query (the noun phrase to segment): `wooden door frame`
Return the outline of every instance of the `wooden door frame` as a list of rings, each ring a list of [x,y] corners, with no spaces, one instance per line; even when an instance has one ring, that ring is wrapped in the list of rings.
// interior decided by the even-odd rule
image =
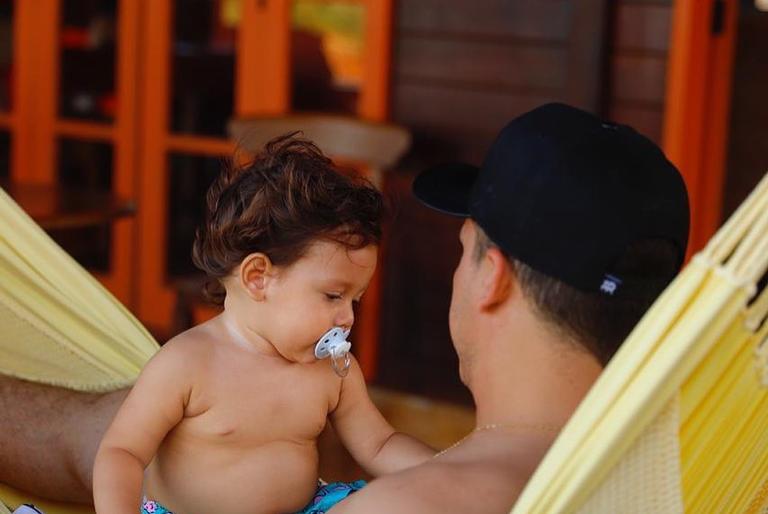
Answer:
[[[170,77],[170,30],[172,18],[171,0],[154,0],[151,5],[145,4],[142,22],[144,42],[141,56],[142,68],[140,90],[140,105],[142,116],[141,152],[138,172],[138,228],[137,237],[138,257],[135,279],[138,285],[137,304],[137,314],[140,319],[154,328],[159,327],[166,328],[170,325],[174,299],[173,292],[166,283],[166,214],[164,210],[168,189],[167,166]]]
[[[14,39],[13,60],[15,72],[13,88],[13,108],[14,134],[11,153],[11,178],[20,182],[52,185],[55,181],[54,159],[55,145],[53,138],[58,72],[55,63],[58,59],[50,49],[58,46],[59,0],[41,0],[37,2],[17,1],[14,6]]]
[[[738,0],[675,0],[673,8],[671,42],[668,62],[663,134],[663,147],[668,157],[680,170],[687,184],[691,209],[691,225],[688,255],[695,253],[703,247],[719,226],[722,210],[722,190],[725,173],[734,55],[738,14]],[[718,34],[713,33],[713,18],[717,2],[723,6],[722,31]]]
[[[242,25],[244,29],[240,31],[238,42],[242,57],[238,56],[237,68],[236,111],[239,116],[278,115],[290,112],[291,68],[290,64],[291,52],[291,0],[272,0],[268,2],[242,2]],[[374,121],[385,121],[389,118],[391,61],[392,57],[393,0],[365,0],[361,3],[365,9],[365,53],[358,111],[358,117]],[[259,44],[269,40],[269,45]]]
[[[362,118],[373,121],[387,121],[389,117],[390,99],[390,83],[392,60],[392,39],[394,23],[394,15],[393,0],[365,0],[366,11],[365,32],[365,53],[363,73],[363,80],[358,109],[358,115]]]
[[[57,170],[58,138],[65,137],[94,142],[106,142],[112,145],[112,192],[122,198],[134,198],[135,139],[137,123],[135,77],[138,65],[136,49],[138,33],[139,4],[132,0],[121,0],[116,18],[118,22],[115,61],[115,85],[118,102],[118,110],[112,124],[83,120],[61,119],[58,114],[60,74],[60,21],[62,0],[37,0],[33,2],[16,1],[14,16],[14,66],[16,70],[13,87],[14,103],[9,121],[13,136],[11,155],[11,177],[18,182],[54,185],[58,182]],[[113,222],[110,243],[109,272],[94,275],[122,302],[131,307],[133,296],[133,259],[132,250],[134,223],[132,219],[120,219]]]
[[[137,244],[139,255],[135,276],[138,283],[137,314],[142,321],[162,332],[170,328],[177,294],[166,276],[167,236],[168,152],[175,151],[197,155],[232,155],[236,143],[221,137],[171,134],[168,128],[170,89],[170,33],[173,19],[172,0],[153,0],[146,4],[142,20],[144,43],[141,56],[143,70],[140,88],[142,121],[141,154],[139,163],[138,230]],[[241,3],[241,17],[235,66],[234,116],[286,114],[290,108],[290,0],[271,0],[267,2],[246,1]],[[365,0],[367,18],[366,31],[366,64],[359,116],[373,120],[384,120],[388,115],[388,94],[392,0]]]

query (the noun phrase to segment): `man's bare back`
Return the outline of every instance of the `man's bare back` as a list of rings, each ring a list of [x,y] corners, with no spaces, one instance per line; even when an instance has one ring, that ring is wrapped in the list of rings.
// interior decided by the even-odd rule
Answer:
[[[424,514],[454,512],[480,514],[487,513],[492,514],[508,512],[556,436],[553,432],[516,433],[513,429],[502,428],[498,431],[482,431],[473,433],[458,445],[429,462],[399,473],[378,478],[359,493],[351,496],[331,510],[331,514],[394,512]]]

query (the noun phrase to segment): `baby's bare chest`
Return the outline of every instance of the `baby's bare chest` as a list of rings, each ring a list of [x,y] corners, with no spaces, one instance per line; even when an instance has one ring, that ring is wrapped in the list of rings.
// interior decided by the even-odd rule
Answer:
[[[213,368],[199,382],[198,391],[193,390],[185,416],[177,429],[189,436],[227,442],[257,445],[281,440],[300,443],[314,441],[325,426],[329,411],[334,407],[338,396],[338,385],[334,379],[310,367],[262,366],[228,366],[226,371]]]

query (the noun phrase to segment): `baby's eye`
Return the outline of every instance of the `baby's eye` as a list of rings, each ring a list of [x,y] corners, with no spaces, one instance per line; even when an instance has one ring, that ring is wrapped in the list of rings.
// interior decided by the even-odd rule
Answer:
[[[339,300],[343,297],[342,296],[341,294],[333,293],[325,293],[326,298],[329,300],[336,301],[334,300]]]

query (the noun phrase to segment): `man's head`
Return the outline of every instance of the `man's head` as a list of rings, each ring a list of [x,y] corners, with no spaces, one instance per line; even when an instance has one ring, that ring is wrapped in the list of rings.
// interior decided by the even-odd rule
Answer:
[[[479,276],[493,268],[498,256],[503,256],[509,278],[543,324],[556,333],[585,347],[604,365],[648,307],[678,271],[685,257],[688,229],[688,202],[682,177],[654,144],[629,127],[608,123],[585,112],[562,104],[547,104],[515,119],[502,130],[480,169],[465,165],[447,166],[426,171],[414,182],[414,194],[429,206],[450,214],[470,217],[462,232],[467,232],[472,246],[466,247],[453,285],[466,288],[473,271]],[[477,300],[462,298],[465,292],[453,290],[452,330],[462,329],[456,319],[463,303]]]

